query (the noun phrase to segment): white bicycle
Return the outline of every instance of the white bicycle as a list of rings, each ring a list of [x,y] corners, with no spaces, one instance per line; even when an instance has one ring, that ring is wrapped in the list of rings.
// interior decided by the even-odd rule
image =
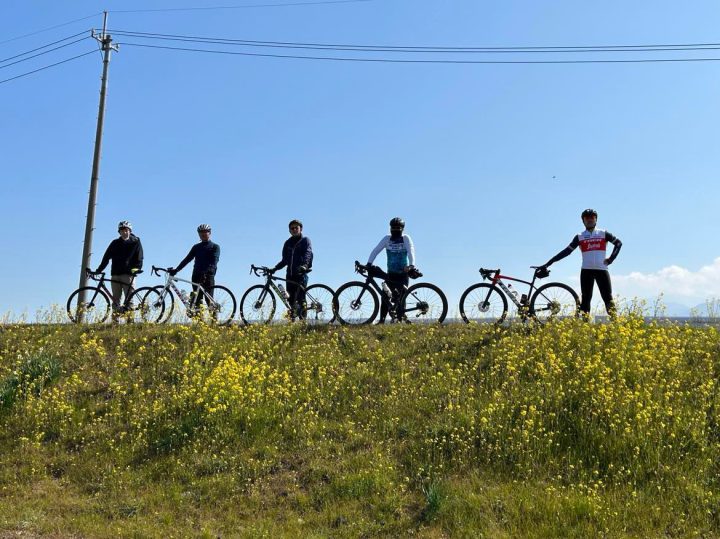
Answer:
[[[235,315],[237,303],[234,295],[226,286],[217,285],[207,289],[197,283],[171,275],[168,269],[152,266],[152,274],[161,277],[161,272],[165,273],[165,285],[154,287],[147,291],[143,297],[140,312],[145,322],[164,323],[168,321],[173,313],[175,306],[175,295],[179,298],[180,302],[185,308],[188,318],[201,320],[205,322],[226,325],[231,323]],[[187,283],[194,289],[189,293],[175,285],[179,282]]]

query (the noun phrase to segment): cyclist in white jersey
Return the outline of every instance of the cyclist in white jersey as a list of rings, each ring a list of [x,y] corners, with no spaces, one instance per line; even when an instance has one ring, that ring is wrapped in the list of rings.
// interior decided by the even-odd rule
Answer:
[[[403,233],[405,225],[403,218],[396,217],[390,220],[390,234],[382,238],[378,244],[369,255],[367,264],[371,265],[380,252],[385,248],[387,256],[387,274],[380,275],[385,281],[393,299],[397,300],[402,293],[403,287],[407,287],[409,283],[408,272],[414,268],[415,258],[414,246],[411,238]],[[381,302],[379,325],[383,323],[388,313],[388,306],[386,302]]]
[[[585,230],[575,236],[568,246],[548,261],[542,267],[546,269],[553,263],[566,257],[579,246],[582,254],[582,266],[580,278],[581,286],[581,311],[589,315],[594,283],[598,284],[599,290],[609,316],[615,317],[615,307],[612,297],[612,289],[608,266],[613,263],[621,248],[622,242],[615,236],[608,231],[596,228],[597,220],[597,212],[592,209],[587,209],[582,212],[581,217],[585,226]],[[606,257],[607,242],[613,243],[614,247],[610,257]]]

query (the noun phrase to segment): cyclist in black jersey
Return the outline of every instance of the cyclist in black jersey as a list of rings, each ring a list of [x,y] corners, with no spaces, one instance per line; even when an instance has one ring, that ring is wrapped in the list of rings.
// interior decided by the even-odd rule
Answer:
[[[306,296],[305,292],[308,282],[308,272],[311,271],[313,259],[312,243],[308,237],[303,235],[303,225],[301,221],[293,218],[288,225],[290,236],[283,245],[281,261],[277,263],[273,269],[273,273],[287,266],[286,272],[288,300],[292,308],[290,314],[292,320],[298,319],[303,320],[307,317],[305,307]]]
[[[210,296],[213,297],[213,288],[215,285],[215,277],[220,256],[220,246],[210,240],[212,230],[209,224],[200,224],[197,229],[198,234],[201,241],[193,246],[189,252],[176,268],[167,268],[170,274],[175,275],[185,267],[190,262],[194,260],[194,265],[191,279],[193,283],[201,285]],[[202,294],[197,294],[197,287],[193,285],[192,299],[191,303],[193,307],[198,307],[202,299]]]

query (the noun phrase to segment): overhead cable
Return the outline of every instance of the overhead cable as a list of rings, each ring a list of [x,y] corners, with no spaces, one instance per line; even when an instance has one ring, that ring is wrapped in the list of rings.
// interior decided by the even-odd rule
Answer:
[[[50,64],[34,70],[3,80],[0,80],[0,84],[6,83],[27,76],[74,60],[91,54],[95,54],[96,50],[94,49],[85,53],[51,64]]]
[[[103,12],[99,12],[88,16],[75,19],[59,24],[29,33],[14,37],[0,42],[2,44],[21,39],[27,37],[35,35],[65,26],[92,18],[97,17],[103,14]]]
[[[300,49],[340,51],[412,53],[463,54],[533,53],[554,54],[607,52],[605,53],[628,52],[656,52],[681,51],[720,50],[720,43],[677,45],[653,45],[619,46],[554,47],[454,47],[357,45],[310,43],[279,42],[207,37],[149,33],[120,30],[111,30],[114,35],[122,37],[131,37],[141,39],[185,42],[265,48]]]
[[[73,45],[82,41],[88,40],[89,36],[87,36],[82,38],[66,43],[45,51],[11,62],[4,65],[0,65],[0,69],[6,68],[19,63],[50,53],[65,47]]]
[[[662,44],[630,45],[591,45],[569,46],[507,46],[501,47],[417,46],[378,45],[319,43],[251,40],[215,37],[145,32],[132,31],[119,29],[108,30],[118,36],[175,41],[185,41],[215,44],[231,44],[274,47],[278,46],[290,48],[302,48],[340,50],[353,50],[387,52],[409,52],[413,51],[424,52],[462,53],[483,52],[540,52],[544,53],[565,52],[634,52],[700,50],[716,50],[720,48],[720,43]]]
[[[377,58],[373,58],[326,56],[313,56],[261,53],[176,47],[127,42],[121,42],[123,46],[150,48],[175,51],[258,57],[265,57],[287,59],[319,60],[326,61],[357,62],[394,63],[419,64],[578,64],[601,63],[644,63],[667,62],[689,62],[720,61],[720,58],[657,58],[635,59],[555,60],[463,60],[429,59]]]
[[[334,4],[342,4],[368,2],[375,0],[316,0],[314,1],[286,2],[287,3],[267,3],[236,5],[214,6],[203,6],[179,8],[138,9],[136,10],[112,10],[108,13],[139,13],[162,12],[200,11],[227,10],[272,7],[286,7],[315,5]]]

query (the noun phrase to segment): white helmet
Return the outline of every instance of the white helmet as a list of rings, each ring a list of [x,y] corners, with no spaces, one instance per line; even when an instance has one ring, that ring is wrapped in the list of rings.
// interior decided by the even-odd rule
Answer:
[[[211,232],[211,226],[208,224],[200,224],[197,228],[197,232]]]
[[[125,228],[132,230],[132,225],[129,221],[123,220],[124,221],[120,221],[118,225],[118,230]]]

